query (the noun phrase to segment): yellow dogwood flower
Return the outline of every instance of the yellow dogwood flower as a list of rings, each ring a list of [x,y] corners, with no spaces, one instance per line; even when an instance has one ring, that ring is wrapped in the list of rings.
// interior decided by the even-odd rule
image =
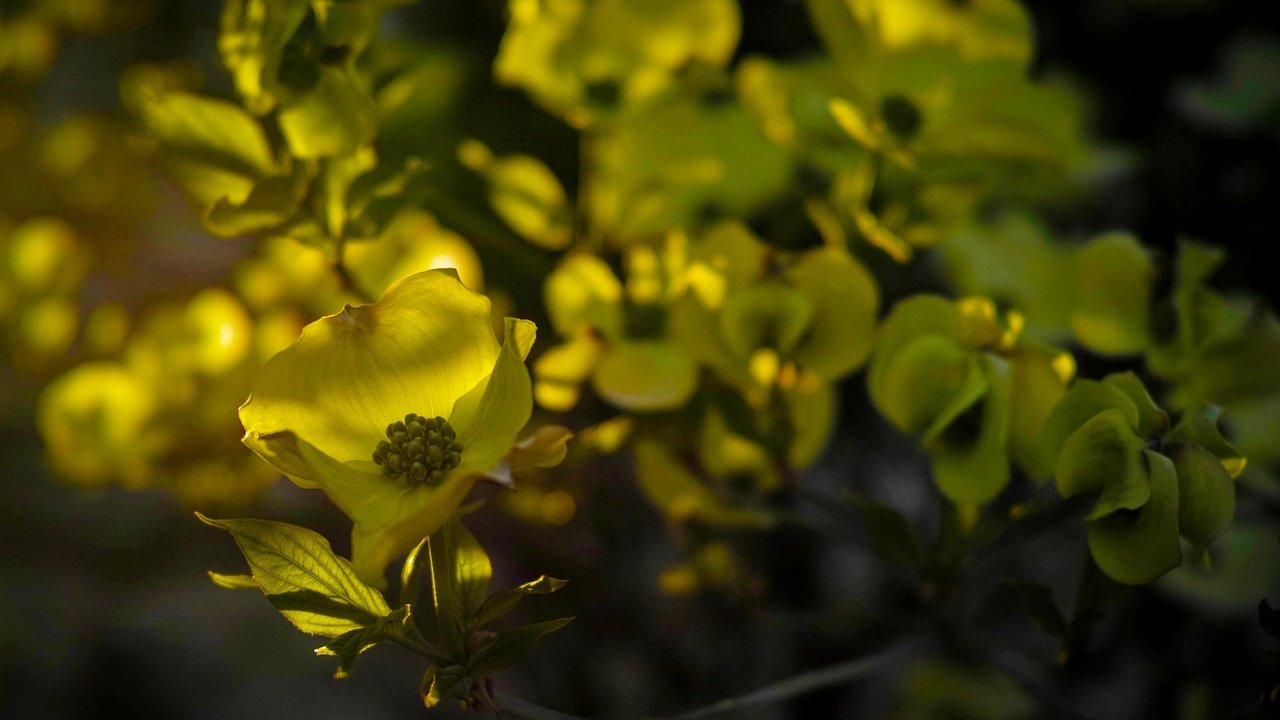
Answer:
[[[390,287],[376,304],[352,307],[308,325],[297,342],[266,363],[239,415],[246,431],[243,442],[303,488],[320,488],[353,522],[352,551],[354,568],[364,581],[384,587],[386,566],[444,524],[454,513],[477,481],[485,477],[509,485],[509,471],[517,466],[555,464],[563,457],[569,433],[562,428],[546,428],[517,445],[517,435],[531,416],[532,388],[524,363],[537,329],[531,321],[506,318],[504,341],[499,345],[490,326],[490,300],[466,288],[451,270],[435,270],[408,276]]]

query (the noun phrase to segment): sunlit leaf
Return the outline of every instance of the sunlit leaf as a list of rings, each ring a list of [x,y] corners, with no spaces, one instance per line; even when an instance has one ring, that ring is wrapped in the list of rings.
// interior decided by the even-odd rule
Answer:
[[[264,131],[256,119],[232,103],[180,92],[173,92],[153,97],[141,107],[142,118],[149,132],[158,137],[168,153],[173,171],[186,190],[198,201],[207,205],[226,199],[237,206],[244,203],[253,189],[255,182],[274,173],[275,161]]]
[[[319,83],[307,92],[290,99],[282,105],[278,115],[280,128],[294,156],[306,159],[340,155],[353,152],[373,139],[376,128],[376,112],[372,100],[352,73],[334,68],[321,68]]]
[[[241,519],[215,520],[196,514],[206,524],[229,531],[244,554],[257,584],[283,615],[301,631],[334,638],[353,630],[372,626],[391,612],[381,594],[358,579],[349,562],[333,553],[327,540],[313,531],[281,522]]]

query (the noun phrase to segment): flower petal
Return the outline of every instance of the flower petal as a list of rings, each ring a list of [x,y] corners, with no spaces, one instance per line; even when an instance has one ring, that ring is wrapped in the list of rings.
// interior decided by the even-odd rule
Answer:
[[[532,384],[524,360],[532,346],[536,331],[534,322],[506,317],[504,343],[487,382],[459,399],[449,417],[457,432],[457,442],[463,446],[462,457],[458,472],[485,472],[502,460],[515,442],[518,434],[532,415]]]
[[[337,461],[366,460],[383,436],[385,426],[409,413],[446,416],[457,399],[489,376],[500,351],[489,322],[490,302],[485,297],[467,289],[450,270],[437,270],[411,275],[389,288],[378,303],[346,309],[310,324],[296,343],[268,361],[260,372],[251,397],[240,409],[240,417],[249,437],[260,438],[287,431]],[[298,468],[279,467],[293,476]]]

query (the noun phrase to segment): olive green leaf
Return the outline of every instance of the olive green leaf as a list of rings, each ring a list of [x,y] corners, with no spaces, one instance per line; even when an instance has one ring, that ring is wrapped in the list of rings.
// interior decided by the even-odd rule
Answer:
[[[479,628],[496,619],[512,611],[526,595],[541,594],[549,594],[561,589],[568,581],[550,577],[545,575],[514,588],[497,591],[486,598],[471,620],[473,627]]]
[[[1095,520],[1118,510],[1135,510],[1147,502],[1151,494],[1150,482],[1143,453],[1146,442],[1134,433],[1122,411],[1114,409],[1097,414],[1069,437],[1060,454],[1055,475],[1058,491],[1064,498],[1083,493],[1100,492],[1100,496],[1085,520]]]
[[[1148,583],[1182,564],[1182,553],[1178,533],[1179,502],[1176,472],[1173,462],[1165,456],[1150,450],[1144,450],[1150,482],[1150,499],[1137,510],[1114,512],[1090,523],[1087,531],[1090,550],[1099,567],[1106,575],[1120,583],[1135,585]]]
[[[928,560],[926,543],[918,528],[898,510],[864,495],[851,493],[848,498],[862,517],[864,527],[876,552],[888,561],[908,569],[918,571],[924,568]]]
[[[1052,635],[1064,636],[1068,633],[1070,625],[1058,605],[1050,589],[1042,584],[1009,580],[1023,596],[1038,626],[1045,632]]]
[[[532,624],[509,630],[499,632],[487,643],[469,657],[466,670],[473,677],[485,677],[520,661],[531,651],[536,642],[546,635],[563,627],[573,620],[573,616]]]
[[[360,654],[372,647],[392,633],[402,631],[401,625],[409,620],[410,607],[403,606],[380,620],[372,627],[355,629],[338,636],[325,645],[315,649],[316,654],[322,656],[335,656],[339,658],[339,667],[335,673],[334,679],[346,678],[354,668]]]
[[[1139,411],[1131,399],[1115,386],[1097,381],[1081,379],[1076,381],[1049,414],[1040,437],[1042,472],[1047,474],[1055,471],[1064,444],[1073,433],[1096,415],[1105,411],[1115,409],[1122,412],[1130,428],[1136,429],[1139,423]]]
[[[970,405],[942,430],[925,436],[924,447],[930,452],[935,480],[944,495],[955,502],[971,505],[979,505],[993,499],[1008,484],[1010,476],[1007,448],[1009,438],[1010,398],[1010,368],[1007,360],[986,354],[978,362],[987,392],[979,401]]]
[[[1234,518],[1236,501],[1234,482],[1220,461],[1207,450],[1193,443],[1180,442],[1165,445],[1166,449],[1176,468],[1179,488],[1179,528],[1181,535],[1191,541],[1194,555],[1199,556],[1208,544],[1226,532]]]
[[[1169,417],[1155,402],[1135,373],[1127,371],[1122,373],[1114,373],[1103,378],[1103,382],[1115,387],[1125,393],[1134,404],[1139,414],[1139,420],[1136,428],[1140,436],[1149,438],[1159,436],[1169,429]]]
[[[1192,411],[1185,413],[1174,428],[1167,433],[1163,439],[1167,443],[1192,443],[1204,449],[1219,460],[1232,478],[1236,478],[1244,469],[1247,461],[1232,444],[1222,436],[1217,424],[1221,411],[1219,407],[1206,403],[1202,403]]]
[[[1074,294],[1069,321],[1073,333],[1084,346],[1098,353],[1118,355],[1140,352],[1148,346],[1148,306],[1155,270],[1150,255],[1133,236],[1123,233],[1110,233],[1094,238],[1077,250],[1074,257]]]

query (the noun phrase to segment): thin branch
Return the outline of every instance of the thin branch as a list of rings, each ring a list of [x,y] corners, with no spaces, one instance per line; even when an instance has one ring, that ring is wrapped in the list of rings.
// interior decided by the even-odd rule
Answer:
[[[668,720],[693,720],[710,717],[756,705],[776,703],[826,687],[847,683],[914,654],[920,650],[924,643],[922,638],[914,638],[894,647],[873,655],[836,665],[807,672],[744,695],[724,700],[709,706],[674,716]]]
[[[850,682],[918,652],[924,644],[923,639],[917,637],[879,653],[832,666],[806,672],[743,695],[719,701],[711,705],[673,716],[666,720],[699,720],[737,711],[751,706],[777,703],[821,689]],[[554,711],[514,697],[501,695],[499,701],[505,713],[526,720],[588,720],[581,717]]]

